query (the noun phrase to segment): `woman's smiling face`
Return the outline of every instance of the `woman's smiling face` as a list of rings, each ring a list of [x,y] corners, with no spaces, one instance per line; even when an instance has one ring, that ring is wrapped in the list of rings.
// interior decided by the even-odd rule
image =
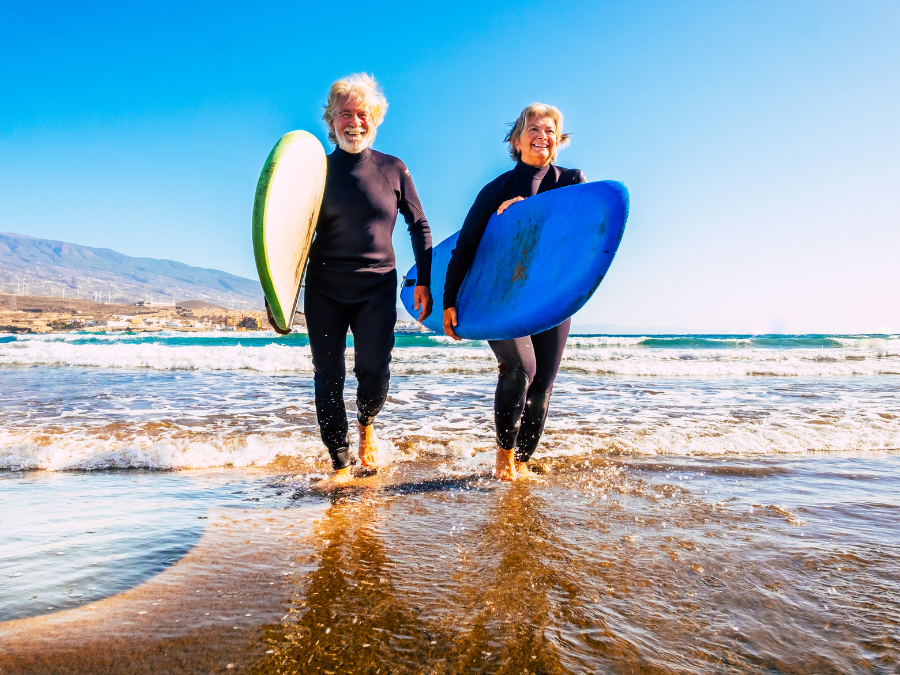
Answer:
[[[529,118],[524,130],[519,138],[513,141],[514,146],[520,154],[521,161],[526,164],[537,167],[546,166],[556,154],[558,141],[555,123],[551,117],[539,117],[535,116]]]

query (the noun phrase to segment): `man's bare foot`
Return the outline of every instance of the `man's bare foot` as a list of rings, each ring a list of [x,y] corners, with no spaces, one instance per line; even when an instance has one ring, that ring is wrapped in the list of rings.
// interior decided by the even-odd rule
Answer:
[[[373,468],[377,466],[377,441],[374,427],[374,423],[368,426],[364,426],[357,421],[357,427],[359,435],[359,442],[358,455],[363,466]]]
[[[317,490],[323,490],[328,491],[336,489],[351,482],[354,478],[350,466],[337,470],[326,478],[316,483],[313,488]]]
[[[514,457],[514,449],[507,450],[499,446],[497,448],[494,472],[494,477],[502,481],[513,481],[517,480],[517,475]]]

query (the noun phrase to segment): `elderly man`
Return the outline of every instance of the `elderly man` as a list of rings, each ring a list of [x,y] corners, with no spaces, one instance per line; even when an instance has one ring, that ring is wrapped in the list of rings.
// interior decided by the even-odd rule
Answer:
[[[389,385],[391,353],[393,346],[398,282],[391,236],[399,210],[407,223],[418,271],[415,298],[420,322],[431,313],[430,273],[432,240],[430,230],[407,167],[400,159],[370,149],[387,108],[387,102],[372,76],[356,73],[332,84],[323,117],[329,128],[329,138],[337,147],[327,158],[326,186],[307,268],[304,307],[314,368],[316,410],[322,440],[328,449],[335,472],[322,484],[323,488],[351,481],[347,414],[343,399],[346,339],[348,327],[354,335],[354,372],[358,380],[357,403],[358,455],[364,467],[378,465],[374,420],[386,401]]]

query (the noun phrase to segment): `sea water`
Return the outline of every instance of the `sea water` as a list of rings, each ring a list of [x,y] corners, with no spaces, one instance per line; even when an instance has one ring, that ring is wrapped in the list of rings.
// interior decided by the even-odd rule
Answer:
[[[250,612],[238,667],[266,672],[376,672],[376,662],[387,672],[896,672],[900,650],[900,460],[899,336],[570,336],[536,460],[537,479],[510,487],[489,479],[493,455],[492,403],[497,364],[486,344],[411,331],[397,333],[389,399],[377,423],[384,468],[354,488],[326,498],[309,489],[330,467],[315,422],[310,353],[305,335],[195,333],[0,335],[0,622],[23,646],[38,638],[38,621],[73,616],[104,599],[112,613],[125,611],[127,595],[159,583],[211,550],[216,519],[255,514],[289,517],[305,512],[305,548],[291,549],[292,568],[261,558],[247,567],[268,585],[256,602],[278,616],[257,624]],[[348,350],[348,415],[353,413],[352,338]],[[236,533],[231,545],[238,556],[250,547]],[[195,627],[217,613],[196,610]],[[158,629],[168,636],[178,633],[171,622]],[[223,650],[232,642],[205,634]],[[58,663],[48,656],[34,673]]]

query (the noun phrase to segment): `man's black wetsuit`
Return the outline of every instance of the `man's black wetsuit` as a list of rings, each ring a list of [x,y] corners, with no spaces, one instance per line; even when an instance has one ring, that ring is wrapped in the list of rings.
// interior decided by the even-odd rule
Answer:
[[[304,307],[314,368],[316,410],[322,439],[329,451],[335,470],[350,466],[348,425],[343,396],[347,328],[353,332],[357,389],[357,419],[365,426],[370,425],[383,406],[388,392],[396,313],[397,276],[391,238],[398,211],[403,215],[409,230],[418,271],[416,285],[430,287],[431,234],[408,170],[398,158],[368,149],[357,155],[337,148],[328,156],[325,191],[307,268]]]
[[[547,415],[552,388],[561,360],[571,321],[567,320],[558,326],[538,334],[510,340],[488,341],[499,362],[500,374],[495,396],[495,422],[498,445],[506,450],[515,448],[517,461],[528,461],[538,445]],[[456,306],[459,289],[473,260],[489,219],[504,201],[517,197],[525,198],[554,189],[587,182],[581,170],[560,168],[552,164],[542,168],[533,167],[520,161],[513,170],[500,175],[481,190],[465,220],[448,267],[443,302],[444,310]]]

